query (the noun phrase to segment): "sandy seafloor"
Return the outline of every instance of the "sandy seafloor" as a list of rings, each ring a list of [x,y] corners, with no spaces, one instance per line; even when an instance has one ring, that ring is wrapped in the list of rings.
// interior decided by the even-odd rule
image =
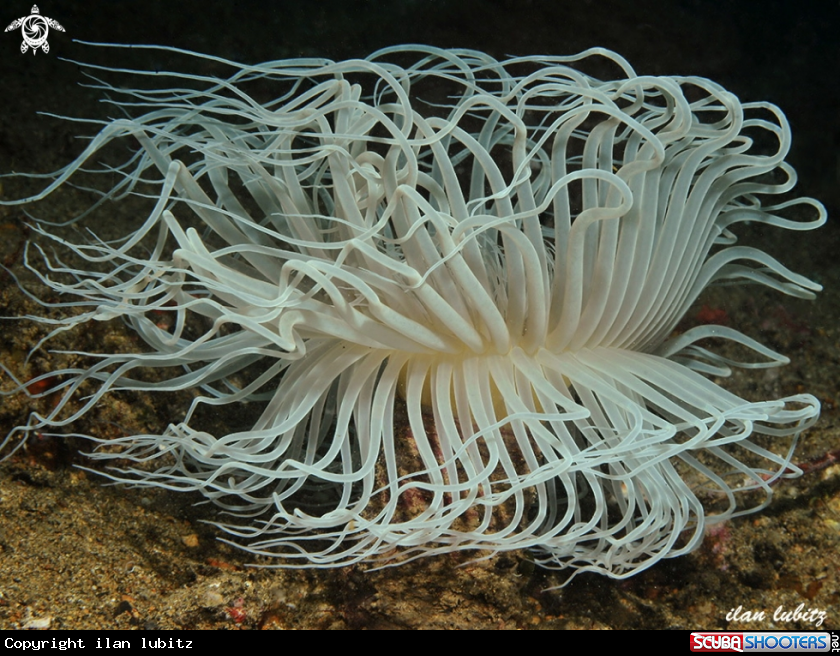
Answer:
[[[813,623],[773,616],[776,609],[826,612],[823,628],[840,627],[840,465],[835,464],[778,485],[773,503],[763,512],[728,522],[691,555],[665,561],[626,581],[585,574],[560,590],[561,575],[534,567],[527,553],[513,551],[473,564],[466,555],[441,556],[371,573],[364,565],[334,570],[254,569],[254,558],[217,540],[218,532],[201,521],[214,516],[191,495],[103,486],[101,478],[77,468],[90,463],[76,453],[79,442],[48,440],[25,448],[0,465],[0,628],[248,629],[263,628],[562,628],[807,629]],[[167,68],[167,57],[158,53],[98,50],[72,43],[70,39],[174,45],[248,62],[296,56],[360,57],[381,46],[411,41],[482,49],[494,54],[569,54],[597,44],[619,50],[643,74],[698,74],[717,80],[744,100],[771,100],[786,110],[795,136],[790,160],[800,173],[800,192],[821,198],[832,216],[827,226],[813,234],[775,231],[751,235],[748,242],[778,255],[789,267],[820,282],[826,288],[813,303],[754,289],[717,290],[689,313],[690,323],[704,306],[725,312],[726,322],[791,357],[792,364],[779,370],[739,372],[721,385],[751,400],[775,398],[807,390],[824,404],[820,422],[803,436],[795,460],[806,463],[840,447],[838,420],[840,369],[840,270],[836,254],[840,233],[840,92],[835,84],[840,58],[837,16],[809,10],[811,3],[593,2],[442,2],[419,0],[399,3],[145,2],[42,2],[40,11],[64,24],[66,34],[50,33],[50,53],[20,54],[18,33],[4,34],[0,42],[0,171],[50,172],[69,161],[83,145],[73,137],[90,129],[35,113],[39,111],[99,118],[108,113],[93,91],[77,86],[83,79],[76,65],[58,60],[63,56],[119,66],[127,64]],[[99,434],[159,431],[182,412],[187,396],[112,396],[76,427]],[[25,379],[66,362],[66,357],[44,352],[24,368],[23,357],[45,331],[29,322],[0,322],[1,361]],[[138,344],[120,322],[111,322],[59,337],[51,346],[61,349],[131,349]],[[23,268],[19,251],[26,237],[20,208],[0,207],[0,259],[34,291],[40,290]],[[6,275],[0,278],[0,316],[18,316],[37,310]],[[21,395],[0,399],[0,435],[21,422],[38,403]],[[68,218],[84,207],[84,195],[68,189],[38,207],[39,213]],[[130,209],[114,205],[94,227],[101,232],[117,231]],[[29,0],[3,4],[0,24],[30,12]],[[2,197],[9,200],[35,188],[29,183],[3,179]],[[767,614],[763,621],[726,620],[727,612],[736,607]],[[247,421],[247,407],[219,419]]]

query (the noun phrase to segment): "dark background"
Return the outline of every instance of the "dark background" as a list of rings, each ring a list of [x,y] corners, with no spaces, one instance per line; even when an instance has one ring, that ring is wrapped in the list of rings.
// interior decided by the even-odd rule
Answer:
[[[114,66],[143,65],[164,70],[175,63],[167,54],[94,49],[71,40],[164,45],[199,51],[247,63],[301,56],[340,58],[361,57],[389,44],[416,43],[480,49],[493,55],[570,54],[596,45],[618,50],[641,74],[686,74],[710,77],[746,100],[770,100],[786,112],[793,129],[794,143],[790,159],[800,175],[800,192],[819,197],[835,216],[840,208],[840,8],[839,2],[654,0],[586,0],[543,2],[535,0],[345,0],[277,2],[270,0],[81,1],[51,0],[39,4],[42,14],[60,21],[66,33],[50,32],[51,52],[21,55],[19,30],[1,35],[0,44],[0,84],[4,92],[0,112],[0,165],[13,158],[17,169],[34,170],[21,162],[25,155],[66,140],[73,131],[72,125],[52,120],[33,121],[36,110],[84,116],[96,111],[92,93],[85,94],[74,86],[83,79],[75,65],[57,59],[63,57]],[[30,0],[16,0],[2,4],[0,23],[7,24],[31,10]]]

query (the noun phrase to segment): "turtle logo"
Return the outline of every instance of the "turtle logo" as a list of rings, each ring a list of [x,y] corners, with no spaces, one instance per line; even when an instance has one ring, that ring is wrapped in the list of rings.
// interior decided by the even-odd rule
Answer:
[[[48,32],[50,27],[61,32],[65,31],[63,27],[55,20],[41,15],[37,5],[33,5],[30,15],[19,18],[13,21],[4,31],[7,32],[14,30],[20,27],[23,38],[21,46],[21,52],[26,53],[31,46],[33,55],[37,53],[38,47],[42,48],[45,53],[49,53],[49,45],[47,41]]]

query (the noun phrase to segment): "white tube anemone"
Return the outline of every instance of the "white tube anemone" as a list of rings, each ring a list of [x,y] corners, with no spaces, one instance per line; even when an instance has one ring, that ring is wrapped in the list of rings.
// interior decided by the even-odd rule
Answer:
[[[446,551],[531,549],[544,565],[622,577],[699,545],[705,524],[756,510],[768,502],[775,479],[798,473],[790,461],[798,434],[818,418],[819,402],[807,393],[758,403],[742,399],[707,379],[728,374],[730,365],[768,368],[787,359],[731,328],[706,325],[675,333],[677,324],[703,289],[713,283],[750,282],[809,299],[820,287],[757,249],[737,244],[733,228],[743,221],[792,230],[811,230],[825,221],[824,207],[808,198],[766,203],[794,187],[795,173],[784,161],[791,135],[783,113],[769,103],[745,103],[706,78],[640,76],[617,54],[597,48],[571,57],[523,57],[500,62],[480,52],[411,46],[380,51],[363,61],[289,60],[235,68],[228,79],[173,73],[117,72],[177,80],[171,89],[143,90],[100,84],[136,117],[106,123],[82,155],[30,202],[48,196],[113,139],[135,140],[141,146],[124,165],[107,170],[119,180],[104,199],[154,191],[155,205],[143,221],[120,240],[70,243],[36,220],[34,230],[89,266],[67,265],[33,244],[46,268],[26,261],[48,286],[89,310],[60,320],[57,331],[119,316],[149,345],[143,354],[88,354],[98,359],[90,368],[57,371],[63,396],[49,416],[36,415],[17,434],[69,426],[111,391],[201,390],[183,420],[159,435],[135,435],[110,441],[92,457],[138,465],[109,470],[112,478],[141,485],[200,492],[233,518],[219,524],[255,554],[281,555],[280,566],[336,566],[365,560],[386,564]],[[264,408],[249,430],[219,435],[192,427],[198,407],[260,401]],[[734,362],[697,344],[715,336],[760,355],[759,362]],[[612,67],[618,77],[602,81],[582,71],[594,65]],[[70,411],[68,403],[84,382],[97,389]],[[789,217],[800,204],[813,209],[810,221]],[[262,105],[249,94],[255,86],[275,99]],[[163,381],[149,382],[138,370],[162,371]],[[154,311],[169,313],[172,325],[157,325]],[[404,414],[408,428],[395,428],[395,416]]]

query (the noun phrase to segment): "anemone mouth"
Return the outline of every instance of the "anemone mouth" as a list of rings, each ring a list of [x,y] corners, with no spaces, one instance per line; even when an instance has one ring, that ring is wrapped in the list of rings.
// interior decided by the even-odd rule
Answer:
[[[163,432],[111,440],[92,457],[136,465],[108,470],[115,480],[201,493],[233,517],[218,524],[254,553],[282,556],[279,566],[334,566],[361,561],[386,563],[455,550],[534,549],[546,565],[624,576],[698,546],[704,524],[752,511],[769,501],[774,479],[795,473],[790,460],[798,435],[818,418],[819,401],[807,394],[749,403],[708,380],[737,367],[782,365],[786,358],[729,327],[704,325],[678,334],[676,324],[709,284],[754,283],[809,299],[820,287],[757,249],[737,244],[734,228],[743,221],[798,231],[820,226],[826,211],[813,199],[787,197],[796,175],[784,161],[791,137],[784,115],[769,103],[745,103],[705,78],[641,77],[617,54],[597,48],[571,57],[515,58],[501,62],[475,51],[409,47],[388,49],[355,61],[291,60],[239,67],[226,79],[171,73],[173,88],[147,90],[98,83],[137,116],[106,123],[80,158],[65,168],[33,202],[56,190],[113,140],[133,139],[140,145],[124,164],[105,169],[117,184],[101,193],[104,201],[135,195],[151,197],[153,207],[139,225],[119,239],[74,243],[52,235],[45,221],[32,228],[85,266],[70,266],[36,245],[27,249],[27,266],[84,312],[58,321],[57,331],[119,316],[149,347],[141,354],[97,354],[91,367],[60,371],[62,398],[47,416],[36,415],[13,435],[69,425],[111,391],[200,390],[183,420]],[[196,428],[196,410],[245,401],[261,403],[261,414],[247,430],[218,434]],[[759,362],[734,362],[698,344],[708,337],[725,338],[762,357]],[[601,81],[584,71],[597,59],[620,73]],[[273,99],[258,103],[247,91],[254,84],[274,90]],[[96,390],[71,410],[71,399],[89,382]],[[812,208],[815,217],[804,222],[790,211],[800,205]],[[142,379],[145,370],[166,371],[161,382]]]

